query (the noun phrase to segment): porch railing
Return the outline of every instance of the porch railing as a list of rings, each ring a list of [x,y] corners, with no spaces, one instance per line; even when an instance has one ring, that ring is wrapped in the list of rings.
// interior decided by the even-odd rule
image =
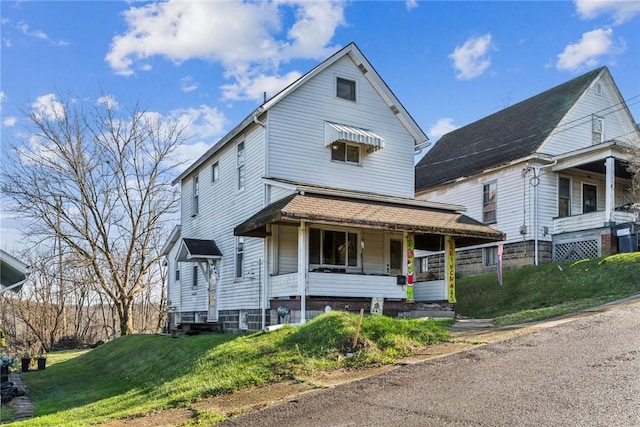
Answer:
[[[597,211],[589,213],[553,219],[553,234],[557,234],[571,232],[602,228],[604,227],[606,216],[604,211]],[[638,221],[638,216],[637,212],[631,211],[614,211],[614,221],[618,224],[622,223]]]

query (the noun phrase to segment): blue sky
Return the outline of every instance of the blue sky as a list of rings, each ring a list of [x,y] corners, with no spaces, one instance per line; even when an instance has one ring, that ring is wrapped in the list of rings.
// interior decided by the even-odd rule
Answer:
[[[96,98],[104,96],[124,107],[139,102],[145,110],[191,121],[189,145],[182,150],[183,159],[195,159],[262,102],[263,92],[271,96],[339,48],[354,41],[433,142],[448,131],[474,121],[602,65],[608,66],[636,121],[640,119],[640,1],[482,2],[383,1],[319,2],[283,0],[275,2],[105,1],[0,1],[1,24],[0,106],[2,141],[28,140],[23,112],[28,106],[49,105],[53,101],[71,97]],[[14,223],[2,213],[0,227],[2,249],[11,249]]]

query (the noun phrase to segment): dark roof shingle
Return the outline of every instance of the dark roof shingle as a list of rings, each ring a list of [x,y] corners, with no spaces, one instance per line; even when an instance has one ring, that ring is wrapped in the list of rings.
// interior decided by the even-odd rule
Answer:
[[[593,81],[607,67],[601,67],[463,127],[457,129],[443,136],[425,155],[415,167],[415,190],[420,191],[457,178],[472,175],[492,167],[499,166],[534,153]]]

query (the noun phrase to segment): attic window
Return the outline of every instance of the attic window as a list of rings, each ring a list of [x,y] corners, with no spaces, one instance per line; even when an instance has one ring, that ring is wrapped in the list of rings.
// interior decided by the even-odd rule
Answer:
[[[602,86],[600,82],[596,82],[594,86],[594,90],[596,95],[602,95]]]
[[[356,83],[355,81],[337,77],[336,84],[336,96],[339,98],[351,101],[356,101]]]

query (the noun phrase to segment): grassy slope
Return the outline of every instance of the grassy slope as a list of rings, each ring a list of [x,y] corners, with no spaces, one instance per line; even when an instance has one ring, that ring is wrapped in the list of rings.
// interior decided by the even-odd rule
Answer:
[[[231,335],[204,335],[175,339],[164,336],[142,335],[122,337],[68,360],[61,356],[57,364],[54,355],[50,355],[51,363],[47,370],[28,373],[25,377],[39,417],[20,425],[85,425],[119,417],[137,415],[164,408],[189,406],[190,403],[208,396],[228,393],[240,388],[288,379],[304,380],[304,375],[318,369],[341,367],[353,367],[391,362],[396,358],[410,353],[412,349],[447,338],[446,321],[402,320],[383,317],[365,317],[355,358],[344,358],[342,350],[353,340],[358,316],[336,311],[321,316],[301,327],[286,327],[268,334],[258,333],[243,336]],[[206,422],[212,422],[222,417],[215,414],[205,414]]]
[[[455,310],[460,314],[477,318],[496,318],[497,324],[502,325],[547,318],[590,307],[640,293],[640,253],[616,255],[598,259],[550,264],[505,271],[503,275],[503,286],[498,285],[496,273],[459,279],[457,283],[458,303]]]

